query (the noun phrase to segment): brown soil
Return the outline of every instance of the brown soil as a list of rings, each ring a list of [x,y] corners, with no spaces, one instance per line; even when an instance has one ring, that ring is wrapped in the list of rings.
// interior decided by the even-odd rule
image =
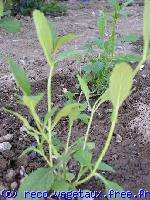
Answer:
[[[110,148],[104,160],[116,169],[116,174],[112,175],[106,174],[108,178],[117,182],[126,190],[136,193],[141,188],[150,191],[150,161],[149,157],[150,153],[150,111],[149,107],[150,103],[150,78],[149,62],[147,62],[144,68],[136,78],[132,94],[125,102],[120,111],[118,122]],[[23,29],[22,32],[15,35],[8,34],[1,30],[0,41],[0,46],[2,50],[12,56],[24,66],[30,76],[34,93],[46,91],[46,76],[48,69],[35,35],[34,27],[30,18],[22,18],[21,20]],[[21,131],[22,124],[16,118],[11,115],[1,112],[0,117],[1,122],[0,127],[0,136],[8,134],[13,134],[13,138],[10,142],[12,146],[11,150],[0,153],[0,185],[2,184],[6,187],[10,188],[12,182],[16,181],[19,185],[22,178],[21,172],[23,166],[27,174],[38,167],[46,165],[38,155],[30,154],[19,160],[18,155],[27,147],[34,144],[34,140]],[[55,22],[57,30],[60,35],[71,32],[74,32],[81,36],[86,36],[65,46],[72,48],[87,41],[91,36],[96,34],[96,17],[98,14],[98,9],[105,8],[109,11],[109,6],[102,1],[96,1],[96,3],[91,3],[80,10],[78,4],[68,3],[68,16],[59,17],[51,19]],[[71,91],[74,90],[75,81],[74,76],[75,72],[74,68],[77,68],[81,65],[77,62],[70,62],[66,61],[57,71],[53,79],[53,102],[58,105],[64,104],[63,91],[63,87]],[[103,147],[106,138],[110,123],[110,105],[103,104],[94,120],[89,139],[97,144],[94,152],[95,158]],[[17,89],[5,63],[1,61],[0,75],[0,82],[1,86],[0,91],[0,105],[11,109],[20,111],[20,107],[16,103],[17,94],[21,93]],[[129,13],[128,20],[120,20],[118,30],[118,34],[136,33],[140,35],[142,31],[142,13],[143,7],[137,5],[126,8]],[[118,48],[118,50],[123,52],[132,50],[136,51],[141,49],[141,44],[137,42],[136,46],[132,44]],[[65,140],[67,126],[67,122],[64,120],[57,129],[59,136]],[[98,181],[92,180],[86,185],[86,189],[101,190],[102,186]],[[73,134],[76,139],[85,130],[85,126],[79,122],[74,130]],[[45,97],[38,110],[42,117],[46,109],[46,99]],[[10,169],[14,170],[15,174],[12,180],[8,180],[7,174]],[[32,120],[28,115],[27,109],[21,109],[24,115],[28,117],[31,124],[33,124]],[[117,142],[117,135],[122,138],[120,143]]]

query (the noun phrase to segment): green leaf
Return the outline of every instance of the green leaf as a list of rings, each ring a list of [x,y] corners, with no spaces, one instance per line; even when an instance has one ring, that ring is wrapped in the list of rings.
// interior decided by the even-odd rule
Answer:
[[[90,166],[91,165],[92,155],[90,152],[89,153],[87,149],[83,150],[83,147],[79,149],[74,155],[74,159],[76,160],[81,164],[85,166]]]
[[[18,22],[15,20],[7,18],[4,18],[0,20],[0,28],[4,29],[9,32],[15,33],[20,31],[21,27],[19,23],[20,22]]]
[[[86,98],[87,102],[89,102],[90,95],[90,91],[85,81],[84,82],[84,78],[83,80],[78,74],[77,76],[78,80],[82,91],[84,94]]]
[[[69,185],[62,177],[58,176],[56,176],[54,182],[52,186],[52,188],[55,192],[64,191],[64,192],[68,191]]]
[[[52,185],[54,181],[54,179],[53,172],[48,168],[40,168],[38,169],[27,176],[19,188],[18,193],[18,197],[17,195],[16,200],[24,199],[24,192],[26,191],[30,192],[31,191],[37,192],[38,191],[46,191],[50,190]],[[32,198],[28,194],[26,197],[26,200],[31,200]],[[35,198],[35,200],[37,200],[40,198]]]
[[[3,15],[4,8],[3,3],[3,2],[4,1],[0,0],[0,20]]]
[[[69,173],[69,171],[66,175],[66,180],[70,182],[75,178],[75,175],[73,173]]]
[[[122,42],[132,43],[136,42],[139,38],[140,37],[134,34],[129,34],[131,35],[126,35],[121,37],[119,40]]]
[[[100,39],[101,37],[103,39],[105,35],[105,31],[107,24],[107,18],[104,12],[103,15],[99,17],[98,22],[97,22]]]
[[[65,50],[67,51],[63,51],[61,54],[60,52],[56,58],[55,64],[56,63],[60,62],[66,59],[79,59],[83,57],[85,53],[84,51],[78,50]]]
[[[36,29],[38,38],[41,45],[43,49],[44,53],[45,56],[49,64],[50,65],[51,65],[52,59],[51,57],[50,57],[53,51],[53,34],[51,29],[50,28],[50,24],[49,26],[48,22],[43,13],[38,10],[34,10],[33,12],[33,16],[34,22]]]
[[[80,104],[79,103],[75,103],[67,105],[60,110],[56,116],[54,120],[52,126],[52,130],[60,120],[62,117],[66,117],[70,115],[72,111],[72,110],[76,108],[76,109],[79,108]]]
[[[33,146],[31,146],[27,148],[21,153],[22,154],[18,157],[21,157],[33,151],[38,152],[36,151],[37,149]]]
[[[25,73],[25,72],[21,66],[17,64],[17,63],[10,59],[9,61],[10,69],[14,76],[17,84],[19,86],[23,93],[29,96],[31,95],[31,87],[28,79]]]
[[[78,107],[74,107],[76,108],[73,108],[69,115],[69,122],[72,127],[73,123],[78,117],[80,113],[80,108]]]
[[[90,116],[85,113],[81,113],[78,117],[84,124],[88,124],[90,117]]]
[[[116,172],[115,171],[111,166],[103,162],[101,162],[99,168],[98,169],[102,171],[114,172],[112,173]]]
[[[59,38],[58,39],[56,43],[55,49],[54,51],[56,54],[56,52],[64,43],[68,42],[76,37],[75,36],[74,34],[69,34],[64,36],[63,36]]]
[[[139,62],[142,58],[143,57],[139,54],[128,54],[124,55],[116,55],[114,58],[114,59],[117,63],[120,62]]]
[[[28,96],[24,95],[21,99],[22,103],[21,101],[22,104],[28,106],[26,107],[31,108],[33,106],[35,109],[36,107],[43,97],[45,95],[42,93],[38,94],[40,95],[32,96]]]
[[[148,51],[148,49],[150,41],[150,24],[149,26],[150,20],[150,0],[145,0],[144,15],[144,28],[143,32],[144,38],[144,55],[146,58]]]
[[[117,111],[119,108],[127,97],[129,96],[132,87],[133,81],[133,71],[131,67],[127,64],[126,63],[122,63],[115,66],[111,75],[110,80],[109,89],[110,99],[114,107]]]
[[[117,195],[116,198],[111,197],[111,199],[109,195],[108,195],[110,190],[121,192],[125,191],[124,190],[123,188],[116,183],[108,180],[104,177],[101,175],[97,173],[94,175],[97,177],[104,183],[106,191],[107,197],[109,200],[120,200],[121,199],[120,195]],[[124,200],[126,200],[129,198],[124,198]]]
[[[104,69],[105,65],[103,62],[97,61],[96,62],[83,66],[82,70],[86,72],[84,73],[89,73],[93,72],[94,73],[98,73]]]

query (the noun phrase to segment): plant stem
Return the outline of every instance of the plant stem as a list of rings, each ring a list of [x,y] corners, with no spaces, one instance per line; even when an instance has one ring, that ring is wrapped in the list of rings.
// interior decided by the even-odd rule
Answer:
[[[68,151],[70,139],[71,135],[72,127],[73,124],[70,124],[69,126],[69,130],[67,140],[65,151],[66,154]]]
[[[50,71],[49,77],[48,80],[47,90],[48,100],[48,112],[52,111],[51,110],[51,102],[52,104],[51,100],[52,102],[51,97],[51,86],[53,71],[53,66]],[[51,115],[48,122],[48,131],[49,145],[49,150],[50,162],[51,166],[53,166],[52,151],[52,139],[51,124]]]
[[[90,118],[87,129],[85,136],[84,145],[83,146],[83,150],[85,150],[86,144],[88,139],[89,131],[91,127],[92,122],[94,114],[94,105],[91,112],[91,114]]]
[[[118,20],[118,19],[115,14],[112,28],[112,34],[111,39],[112,45],[111,43],[112,47],[112,58],[114,56],[115,50],[115,42],[116,28]]]
[[[94,168],[90,174],[88,176],[76,183],[75,182],[75,186],[79,185],[87,181],[92,177],[94,176],[100,164],[107,152],[111,142],[113,134],[115,127],[115,126],[117,119],[118,113],[118,109],[114,114],[114,118],[113,118],[111,126],[107,139],[105,143],[105,145],[98,159]]]

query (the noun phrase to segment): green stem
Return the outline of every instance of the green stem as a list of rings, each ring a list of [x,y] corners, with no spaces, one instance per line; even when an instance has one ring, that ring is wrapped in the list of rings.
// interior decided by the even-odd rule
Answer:
[[[48,80],[47,90],[48,98],[48,112],[52,111],[51,110],[51,102],[52,104],[51,95],[51,86],[53,71],[53,66],[50,71],[49,77]],[[50,162],[51,166],[53,166],[52,151],[52,138],[51,123],[51,115],[48,122],[48,131],[49,145],[49,150]]]
[[[75,186],[79,185],[86,182],[92,177],[94,176],[100,164],[107,152],[111,142],[113,134],[115,127],[115,126],[117,119],[118,113],[118,109],[115,113],[114,118],[113,118],[110,130],[105,144],[103,149],[98,159],[94,168],[88,176],[78,182],[75,183]]]
[[[118,20],[118,19],[115,14],[112,28],[112,34],[111,38],[112,46],[112,58],[114,56],[115,50],[115,42],[116,28]]]
[[[67,154],[69,146],[70,139],[71,135],[72,127],[73,124],[70,124],[69,126],[69,130],[67,140],[65,151],[66,155]]]

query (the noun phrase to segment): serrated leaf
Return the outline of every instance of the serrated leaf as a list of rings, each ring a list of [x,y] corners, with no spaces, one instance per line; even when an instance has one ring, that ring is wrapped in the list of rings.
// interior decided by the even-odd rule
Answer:
[[[55,48],[54,52],[55,54],[57,50],[65,43],[70,41],[75,38],[75,35],[73,34],[69,34],[64,36],[63,36],[57,39],[56,45]]]
[[[64,192],[68,191],[69,185],[62,177],[56,176],[54,182],[52,186],[52,188],[55,192],[64,191]]]
[[[91,165],[92,155],[87,149],[83,150],[83,148],[80,148],[74,155],[74,159],[76,160],[81,164],[85,166],[90,166]]]
[[[107,24],[107,18],[104,12],[103,15],[99,17],[98,22],[97,22],[100,39],[101,37],[103,39],[105,35],[105,31]]]
[[[49,64],[51,64],[52,60],[51,56],[53,49],[53,34],[51,29],[50,28],[50,24],[49,26],[48,22],[43,13],[38,10],[34,10],[33,13],[33,18],[37,33],[38,38],[41,45],[43,49],[44,53],[45,56]]]
[[[123,63],[116,65],[113,70],[111,75],[110,80],[109,89],[110,99],[114,107],[117,111],[119,108],[127,97],[129,96],[132,87],[133,81],[133,71],[131,67],[127,64],[126,63]]]
[[[50,190],[52,185],[54,181],[54,179],[53,172],[48,168],[40,168],[38,169],[27,176],[19,188],[18,193],[18,197],[17,195],[16,200],[24,199],[24,192],[26,191],[30,192],[31,191],[37,192],[35,191],[46,191]],[[26,200],[31,200],[32,198],[28,194],[26,197]],[[37,200],[40,198],[35,198],[33,199]]]
[[[86,65],[82,67],[82,70],[86,72],[84,73],[89,73],[93,72],[94,73],[98,73],[103,70],[103,69],[105,65],[103,62],[97,61],[96,62]]]
[[[20,31],[21,30],[21,26],[20,26],[19,22],[18,22],[15,20],[7,18],[4,18],[0,20],[0,28],[4,29],[9,32],[15,33]]]
[[[117,195],[114,199],[112,195],[110,199],[110,196],[108,195],[110,190],[121,192],[125,191],[124,190],[123,188],[116,183],[108,180],[100,174],[96,173],[95,176],[97,177],[104,183],[106,191],[107,197],[109,200],[120,200],[120,195]],[[129,198],[123,198],[126,200]]]
[[[72,103],[74,104],[70,104],[65,106],[59,111],[54,120],[52,126],[52,130],[60,120],[62,117],[66,117],[70,115],[73,109],[78,108],[79,108],[80,104],[78,103]]]
[[[23,93],[29,96],[31,95],[31,87],[28,79],[25,73],[25,72],[21,66],[17,64],[17,63],[10,59],[9,61],[10,69],[13,74],[13,75],[15,78],[17,85],[19,86]]]
[[[84,82],[84,78],[83,80],[78,74],[77,76],[78,80],[82,91],[84,94],[86,98],[87,102],[89,102],[90,95],[90,91],[85,81]]]
[[[3,3],[3,2],[4,1],[0,0],[0,20],[3,15],[4,8]]]

